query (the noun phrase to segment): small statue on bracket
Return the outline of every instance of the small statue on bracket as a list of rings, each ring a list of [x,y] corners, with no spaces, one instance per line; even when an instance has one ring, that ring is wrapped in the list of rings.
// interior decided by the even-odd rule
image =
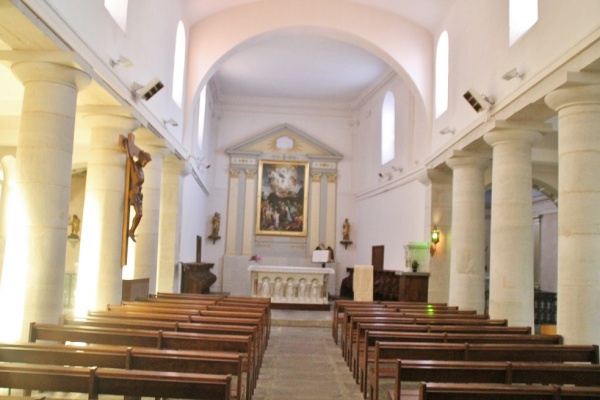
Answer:
[[[209,238],[213,240],[213,245],[218,239],[222,238],[219,236],[220,224],[220,213],[216,212],[215,213],[212,219],[212,232],[210,236],[208,236]]]
[[[344,245],[345,249],[350,244],[352,244],[352,241],[350,239],[350,224],[348,220],[348,218],[346,218],[342,226],[342,240],[340,243]]]

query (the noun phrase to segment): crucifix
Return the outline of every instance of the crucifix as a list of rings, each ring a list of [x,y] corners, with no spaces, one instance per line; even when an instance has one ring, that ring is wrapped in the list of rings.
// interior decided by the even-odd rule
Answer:
[[[128,239],[135,241],[135,231],[142,218],[142,205],[143,201],[142,186],[144,182],[144,174],[143,167],[152,160],[149,153],[145,152],[135,145],[135,136],[130,132],[127,137],[119,135],[119,143],[125,150],[127,154],[125,182],[125,191],[123,211],[122,248],[121,262],[124,266],[127,262]],[[131,223],[131,228],[129,225],[131,207],[134,208],[135,214]]]

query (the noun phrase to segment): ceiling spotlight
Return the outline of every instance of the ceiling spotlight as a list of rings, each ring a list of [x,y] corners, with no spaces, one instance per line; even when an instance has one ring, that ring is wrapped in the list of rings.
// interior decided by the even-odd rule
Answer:
[[[158,78],[153,78],[150,82],[143,86],[141,84],[134,82],[132,86],[132,94],[137,98],[141,98],[147,101],[165,86]]]
[[[463,96],[469,103],[476,112],[480,112],[486,109],[494,104],[495,100],[493,96],[487,96],[478,92],[473,89],[469,89]]]
[[[513,68],[502,76],[502,80],[503,79],[507,81],[511,80],[517,77],[520,78],[521,78],[524,76],[524,72],[519,71],[517,68]]]
[[[455,129],[448,127],[446,127],[439,132],[439,133],[443,135],[449,134],[453,134],[455,133]]]
[[[172,118],[168,119],[170,120],[163,120],[163,124],[166,125],[170,125],[174,127],[177,127],[178,125],[177,121],[176,121]]]
[[[110,64],[113,68],[117,66],[117,65],[121,65],[126,68],[132,67],[133,63],[127,58],[121,55],[117,60],[111,59],[109,61]]]

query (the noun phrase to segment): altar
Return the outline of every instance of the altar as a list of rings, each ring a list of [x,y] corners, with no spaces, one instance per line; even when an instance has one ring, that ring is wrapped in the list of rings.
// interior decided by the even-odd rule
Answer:
[[[271,298],[272,308],[289,309],[329,310],[329,298],[328,287],[329,275],[335,275],[335,270],[332,268],[269,266],[252,265],[247,268],[250,273],[251,291],[251,297]]]

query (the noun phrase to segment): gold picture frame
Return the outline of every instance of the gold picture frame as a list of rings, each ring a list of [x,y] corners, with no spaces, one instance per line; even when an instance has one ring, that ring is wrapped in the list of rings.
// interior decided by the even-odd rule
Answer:
[[[308,194],[309,162],[259,160],[256,229],[256,235],[307,236]]]

